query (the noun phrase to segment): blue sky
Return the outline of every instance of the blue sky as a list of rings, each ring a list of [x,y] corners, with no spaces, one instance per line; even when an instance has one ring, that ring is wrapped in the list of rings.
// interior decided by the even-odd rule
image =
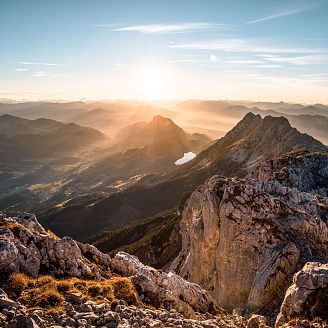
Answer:
[[[172,99],[201,98],[212,99],[246,99],[280,101],[315,102],[328,103],[328,0],[229,0],[179,0],[154,1],[122,0],[118,1],[104,0],[0,0],[0,98],[31,99],[82,99],[89,98]]]

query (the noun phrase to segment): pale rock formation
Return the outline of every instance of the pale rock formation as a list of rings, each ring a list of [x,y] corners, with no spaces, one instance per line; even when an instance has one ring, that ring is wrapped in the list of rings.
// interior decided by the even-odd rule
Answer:
[[[313,193],[328,197],[328,153],[318,153],[298,152],[298,153],[282,156],[263,163],[247,175],[248,177],[263,181],[276,180],[282,185],[291,188],[295,187],[300,191]]]
[[[309,262],[299,272],[295,274],[292,285],[288,288],[278,316],[276,322],[276,327],[280,327],[288,322],[290,319],[300,317],[309,319],[313,319],[317,317],[328,320],[328,305],[327,301],[328,293],[328,264],[323,264],[316,262]]]
[[[65,274],[79,277],[92,271],[86,262],[82,260],[82,254],[77,242],[68,237],[60,239],[50,235],[45,231],[37,221],[34,215],[26,215],[15,218],[5,218],[1,219],[1,223],[6,226],[14,226],[13,230],[16,235],[6,229],[0,233],[4,238],[0,238],[0,271],[9,273],[14,272],[24,272],[34,277],[38,276],[40,270],[46,271],[50,274],[61,275]]]
[[[185,207],[180,225],[182,237],[182,251],[170,268],[186,279],[199,285],[210,292],[221,307],[230,310],[237,307],[246,310],[256,310],[268,308],[275,312],[279,307],[285,291],[291,283],[293,274],[302,267],[304,263],[310,260],[324,262],[328,261],[328,214],[328,199],[311,193],[306,193],[282,184],[278,181],[269,179],[262,181],[251,179],[239,180],[214,176],[196,190],[189,199]]]
[[[112,261],[112,267],[124,276],[129,276],[134,283],[141,288],[142,293],[145,293],[151,297],[153,303],[158,304],[167,308],[174,308],[187,317],[195,317],[195,311],[204,313],[207,312],[212,312],[215,308],[215,301],[208,292],[204,290],[198,285],[188,282],[172,272],[166,273],[145,265],[140,262],[136,257],[123,252],[118,252]]]
[[[49,274],[58,277],[65,276],[88,277],[92,275],[94,279],[103,280],[104,271],[110,269],[130,278],[141,292],[143,296],[156,305],[175,310],[189,318],[196,318],[196,312],[204,313],[208,312],[217,313],[226,313],[219,309],[211,295],[196,284],[187,282],[180,277],[172,273],[167,273],[142,264],[137,258],[125,253],[118,253],[113,260],[109,255],[100,252],[95,246],[79,243],[69,237],[59,238],[43,229],[33,214],[26,214],[15,218],[0,217],[0,273],[5,274],[20,272],[36,277],[42,274]],[[78,304],[82,302],[82,296],[73,294],[68,297],[72,302]],[[0,305],[8,301],[0,292]]]
[[[263,316],[255,314],[254,313],[248,321],[247,324],[247,328],[270,328],[270,326],[268,320]]]

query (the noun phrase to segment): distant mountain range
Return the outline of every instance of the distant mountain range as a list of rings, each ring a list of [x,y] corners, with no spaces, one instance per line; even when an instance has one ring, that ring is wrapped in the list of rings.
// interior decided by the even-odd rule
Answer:
[[[81,101],[64,103],[60,102],[55,103],[49,102],[13,102],[7,100],[0,103],[0,114],[8,114],[29,119],[46,118],[52,119],[66,123],[74,123],[84,126],[92,127],[99,130],[112,138],[116,136],[119,131],[128,126],[141,121],[150,121],[153,116],[159,115],[170,118],[186,131],[190,133],[204,133],[213,138],[221,137],[249,112],[263,116],[285,116],[290,121],[291,125],[301,131],[309,134],[328,145],[328,106],[320,104],[311,105],[295,104],[283,102],[274,103],[270,102],[262,102],[219,100],[189,100],[182,102],[175,102],[173,106],[164,102],[162,106],[134,101],[97,101],[85,103]],[[311,115],[317,117],[311,120],[311,124],[306,124]]]
[[[82,153],[86,153],[106,140],[105,136],[100,132],[94,129],[77,125],[73,123],[67,124],[48,119],[40,119],[30,120],[9,115],[4,115],[0,117],[0,165],[1,169],[0,178],[0,206],[4,208],[21,202],[28,207],[41,201],[38,199],[34,199],[34,193],[25,189],[34,184],[46,184],[56,179],[60,179],[70,170],[79,163],[83,157]]]
[[[100,132],[94,129],[80,126],[74,123],[66,124],[48,119],[40,119],[30,120],[3,114],[0,118],[0,125],[1,145],[0,149],[2,162],[7,162],[11,163],[20,159],[36,159],[36,157],[47,157],[65,153],[71,153],[78,150],[85,149],[96,143],[105,139],[105,136]]]
[[[147,217],[176,206],[184,193],[192,190],[215,173],[227,176],[245,176],[249,170],[264,160],[282,155],[290,152],[302,150],[315,151],[323,151],[327,149],[323,144],[312,137],[301,133],[290,126],[287,119],[267,116],[263,119],[258,115],[249,113],[225,136],[203,151],[193,160],[183,165],[178,169],[163,175],[147,176],[129,188],[92,204],[78,205],[53,209],[41,214],[41,220],[44,225],[60,234],[68,234],[84,241],[105,230],[112,230],[138,219]],[[89,220],[90,216],[94,218],[91,224]]]
[[[107,139],[98,131],[91,128],[81,127],[72,123],[66,125],[59,122],[47,119],[30,120],[4,115],[0,120],[0,130],[7,138],[11,137],[11,142],[6,141],[10,149],[3,146],[0,150],[6,153],[9,163],[13,163],[17,171],[21,171],[21,175],[17,179],[12,176],[13,169],[6,168],[6,176],[2,179],[8,183],[3,185],[3,191],[10,190],[9,196],[4,194],[0,201],[0,206],[5,207],[12,206],[37,210],[41,207],[50,206],[61,203],[67,200],[71,203],[80,202],[82,195],[88,194],[87,200],[104,196],[104,192],[109,193],[118,191],[139,179],[144,175],[171,171],[176,168],[175,161],[182,157],[185,152],[193,151],[197,153],[211,144],[211,139],[201,134],[188,134],[171,120],[157,115],[149,122],[140,122],[124,128],[110,145],[100,147]],[[22,161],[26,163],[31,162],[34,166],[27,168],[22,166]],[[45,180],[43,170],[49,170]],[[20,157],[14,161],[13,155]],[[64,154],[66,159],[60,160]],[[92,145],[99,146],[96,150]]]
[[[263,117],[268,115],[278,117],[283,116],[287,118],[292,126],[303,132],[307,133],[318,139],[328,145],[328,106],[319,104],[311,106],[306,106],[298,104],[293,104],[281,102],[277,103],[218,101],[189,100],[176,105],[174,109],[182,115],[180,119],[184,118],[186,125],[196,125],[209,128],[213,130],[222,131],[226,131],[230,129],[249,112],[259,114]]]

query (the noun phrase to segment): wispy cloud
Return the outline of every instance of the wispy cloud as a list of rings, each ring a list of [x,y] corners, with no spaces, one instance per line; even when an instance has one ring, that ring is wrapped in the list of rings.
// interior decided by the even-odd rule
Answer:
[[[48,66],[68,66],[66,65],[57,63],[43,62],[24,61],[20,61],[19,63],[18,61],[18,64],[25,65],[31,65]]]
[[[29,69],[25,68],[18,68],[14,69],[14,71],[19,72],[23,71],[27,71]]]
[[[251,24],[258,23],[275,19],[300,13],[312,10],[318,7],[320,4],[313,1],[312,2],[308,1],[300,1],[296,2],[290,3],[289,4],[282,6],[275,6],[277,7],[271,9],[268,13],[263,16],[250,21],[245,24]]]
[[[254,59],[222,59],[218,57],[215,55],[211,55],[210,57],[210,61],[217,62],[225,64],[259,64],[263,63],[263,61]]]
[[[126,70],[127,68],[127,66],[121,63],[114,63],[113,66],[120,69]]]
[[[328,61],[328,55],[310,55],[306,56],[299,56],[285,57],[281,57],[277,56],[273,57],[272,56],[265,58],[268,62],[269,61],[277,63],[286,63],[296,65],[303,65],[316,64],[327,63]]]
[[[44,77],[55,78],[66,77],[67,75],[68,74],[56,73],[55,73],[47,71],[37,71],[32,74],[33,77],[40,77],[40,78]]]
[[[44,77],[48,76],[49,73],[47,72],[41,71],[40,71],[33,73],[33,75],[31,76],[36,77]]]
[[[191,32],[199,30],[211,29],[218,28],[231,28],[231,25],[214,23],[200,22],[189,22],[185,23],[165,24],[154,24],[134,25],[112,28],[111,31],[122,32],[137,32],[145,34],[163,34],[182,33]]]
[[[255,65],[255,67],[264,68],[278,68],[282,67],[282,65],[276,64],[262,64],[258,65]]]
[[[227,52],[244,52],[264,54],[306,54],[325,53],[326,51],[321,49],[309,48],[285,48],[275,47],[263,45],[259,45],[258,40],[251,40],[236,38],[226,38],[222,39],[208,41],[203,41],[190,43],[174,44],[170,44],[169,48],[197,49],[200,50],[217,50]]]

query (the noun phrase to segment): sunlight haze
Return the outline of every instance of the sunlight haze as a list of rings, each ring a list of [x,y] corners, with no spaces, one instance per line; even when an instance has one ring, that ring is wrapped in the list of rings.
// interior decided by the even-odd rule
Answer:
[[[251,99],[273,101],[287,101],[307,103],[317,102],[328,103],[328,51],[327,22],[328,2],[323,0],[253,1],[211,1],[152,1],[148,0],[132,1],[78,0],[66,1],[15,0],[0,2],[0,32],[2,43],[0,57],[0,98],[23,99],[145,99],[162,100],[195,98],[202,99]]]

